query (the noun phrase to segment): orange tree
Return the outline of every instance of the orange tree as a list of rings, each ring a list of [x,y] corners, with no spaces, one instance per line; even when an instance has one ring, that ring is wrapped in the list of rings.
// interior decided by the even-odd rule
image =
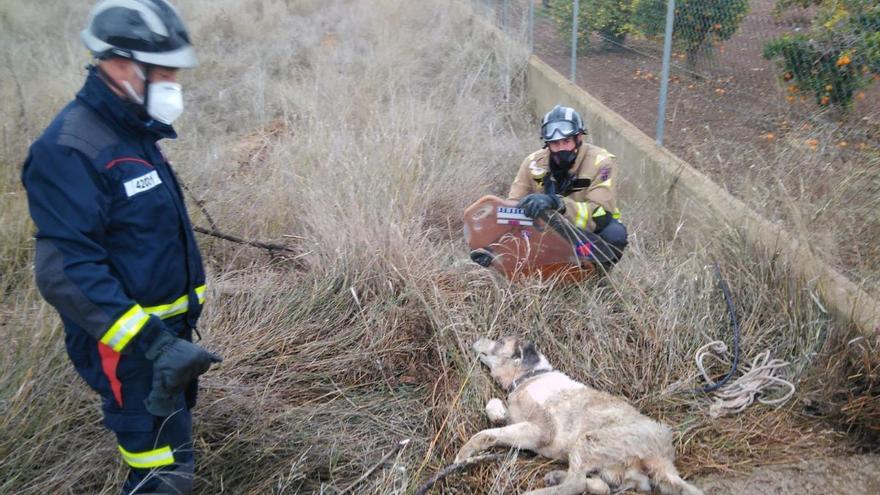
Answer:
[[[778,60],[782,78],[789,83],[789,91],[799,90],[812,94],[819,106],[834,105],[845,111],[852,107],[855,92],[871,83],[880,72],[880,7],[875,0],[779,0],[777,4],[778,12],[793,6],[807,7],[816,5],[818,9],[810,32],[806,34],[784,35],[767,43],[763,52],[766,58]]]
[[[685,51],[689,68],[695,67],[698,54],[710,47],[715,43],[729,39],[738,29],[748,10],[748,0],[676,0],[673,30],[673,40],[677,47]],[[667,0],[634,0],[632,23],[637,31],[647,36],[655,36],[664,33],[667,4]]]
[[[579,0],[578,27],[578,53],[589,47],[589,36],[594,32],[598,33],[603,42],[603,48],[616,48],[622,45],[630,28],[629,23],[634,0]],[[551,0],[548,7],[550,15],[553,20],[560,35],[565,39],[570,39],[571,34],[573,10],[573,0]]]

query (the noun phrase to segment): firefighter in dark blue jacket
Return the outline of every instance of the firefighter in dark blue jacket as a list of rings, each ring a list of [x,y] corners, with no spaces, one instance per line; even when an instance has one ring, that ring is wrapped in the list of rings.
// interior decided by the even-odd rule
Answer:
[[[199,375],[221,359],[190,341],[205,298],[205,272],[177,180],[157,145],[159,139],[177,137],[171,124],[182,112],[181,86],[175,82],[178,69],[197,65],[186,29],[175,9],[164,0],[103,0],[94,7],[81,38],[97,59],[80,91],[33,144],[21,173],[32,217],[37,228],[35,266],[37,284],[43,297],[58,310],[65,327],[67,351],[78,373],[103,397],[104,424],[117,435],[119,453],[131,469],[123,493],[191,493],[194,466],[191,415]]]

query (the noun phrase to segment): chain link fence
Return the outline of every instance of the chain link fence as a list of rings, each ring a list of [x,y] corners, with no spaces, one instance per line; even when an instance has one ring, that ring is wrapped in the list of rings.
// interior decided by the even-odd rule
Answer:
[[[880,132],[880,4],[874,0],[471,0],[477,12],[491,19],[509,35],[527,45],[532,52],[617,113],[745,201],[791,227],[834,230],[834,239],[825,244],[829,257],[857,279],[880,287]],[[852,213],[870,219],[851,223]]]
[[[701,137],[714,138],[698,131],[702,126],[727,133],[732,128],[744,129],[734,134],[767,139],[780,118],[812,120],[822,119],[847,126],[856,146],[876,145],[876,129],[862,124],[876,124],[879,91],[873,83],[880,77],[880,5],[863,0],[472,0],[479,10],[494,20],[505,32],[527,44],[535,54],[659,141],[672,147],[699,143]]]

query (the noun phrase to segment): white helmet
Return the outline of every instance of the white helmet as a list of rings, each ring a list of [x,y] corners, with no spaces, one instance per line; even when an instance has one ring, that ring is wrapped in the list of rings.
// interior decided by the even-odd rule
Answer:
[[[101,0],[90,13],[87,27],[80,34],[82,41],[95,57],[100,59],[116,56],[134,60],[145,64],[176,68],[189,68],[197,66],[197,60],[186,29],[176,9],[165,0]]]

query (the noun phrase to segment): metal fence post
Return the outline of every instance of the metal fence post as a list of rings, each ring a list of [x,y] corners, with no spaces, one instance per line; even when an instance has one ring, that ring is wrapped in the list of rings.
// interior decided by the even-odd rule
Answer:
[[[663,146],[664,133],[665,129],[665,116],[667,99],[670,68],[672,39],[675,11],[675,0],[668,0],[664,42],[664,50],[663,54],[661,82],[658,108],[658,112],[655,138],[658,146]]]
[[[534,0],[529,0],[528,25],[528,46],[530,54],[534,52],[534,24],[535,8],[535,4]]]
[[[580,0],[574,0],[573,3],[572,28],[571,45],[571,59],[570,78],[572,82],[576,82],[576,61],[577,57],[578,33],[579,2]]]

